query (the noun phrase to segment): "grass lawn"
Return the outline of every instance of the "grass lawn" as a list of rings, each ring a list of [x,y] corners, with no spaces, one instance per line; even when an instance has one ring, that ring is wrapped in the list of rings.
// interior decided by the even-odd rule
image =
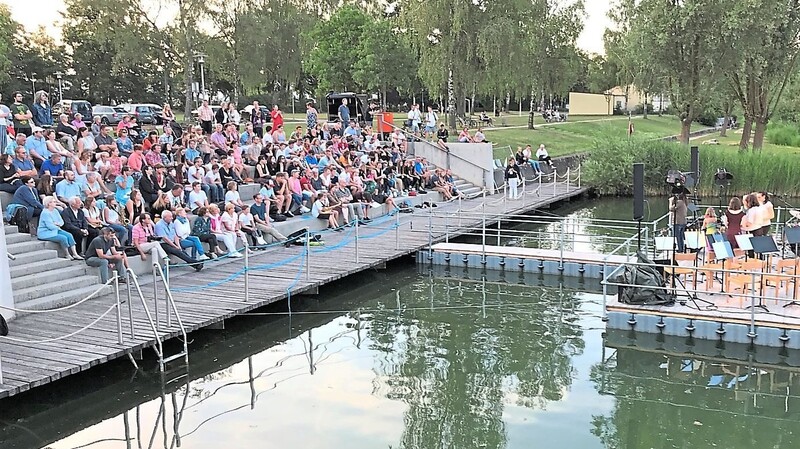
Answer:
[[[720,146],[728,148],[733,151],[737,151],[741,136],[741,132],[733,131],[728,131],[728,137],[720,138],[718,134],[710,135],[691,141],[692,143],[701,145],[706,141],[712,139],[716,139],[720,142]],[[766,136],[762,151],[765,152],[791,154],[800,155],[800,148],[796,147],[778,145],[770,143]]]
[[[570,117],[570,121],[562,124],[542,125],[536,125],[536,130],[530,130],[523,128],[498,129],[485,132],[487,139],[496,144],[495,157],[500,158],[509,156],[508,145],[514,150],[519,146],[530,144],[535,148],[540,144],[545,144],[551,156],[557,156],[576,153],[588,150],[596,139],[602,137],[616,137],[623,138],[627,136],[628,122],[626,117],[601,117],[606,120],[598,120],[598,117],[591,117],[595,120],[583,121],[579,120],[575,117]],[[635,136],[642,138],[660,138],[680,133],[680,125],[676,117],[651,115],[648,119],[634,118]],[[694,124],[692,130],[700,129],[702,125]]]

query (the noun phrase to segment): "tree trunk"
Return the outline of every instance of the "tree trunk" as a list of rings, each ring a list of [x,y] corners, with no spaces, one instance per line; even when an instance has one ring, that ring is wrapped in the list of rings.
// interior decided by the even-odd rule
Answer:
[[[726,101],[724,104],[724,117],[723,124],[722,128],[720,132],[720,137],[727,137],[727,129],[729,128],[731,121],[731,115],[733,107],[733,101]]]
[[[689,143],[689,137],[692,120],[690,119],[682,119],[681,122],[681,131],[679,140],[681,144],[688,145]]]
[[[455,131],[456,127],[456,122],[455,118],[456,110],[456,97],[453,72],[452,67],[448,70],[447,91],[447,96],[448,106],[447,110],[448,120],[448,126],[451,130]]]
[[[755,130],[753,140],[753,151],[761,151],[763,146],[765,135],[766,128],[769,120],[768,118],[759,118],[755,120]]]
[[[745,120],[742,127],[742,135],[740,140],[739,149],[741,151],[746,151],[749,147],[749,143],[752,130],[753,119],[751,116],[745,115]]]
[[[644,99],[643,110],[643,119],[648,119],[648,101],[647,103],[648,96],[647,92],[644,92],[643,95]]]
[[[193,64],[193,55],[191,51],[187,49],[184,64],[184,121],[189,122],[191,118],[192,104],[192,86]]]

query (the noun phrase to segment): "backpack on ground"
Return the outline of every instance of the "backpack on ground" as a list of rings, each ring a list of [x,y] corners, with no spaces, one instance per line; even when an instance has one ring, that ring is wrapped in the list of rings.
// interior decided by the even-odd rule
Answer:
[[[21,207],[16,209],[12,217],[11,224],[18,226],[18,232],[23,233],[30,233],[30,223],[28,217],[28,212],[26,207]]]

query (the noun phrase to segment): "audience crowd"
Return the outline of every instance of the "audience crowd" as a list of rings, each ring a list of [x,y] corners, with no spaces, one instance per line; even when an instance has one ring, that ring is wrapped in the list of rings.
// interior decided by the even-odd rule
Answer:
[[[251,246],[258,249],[272,242],[288,242],[272,225],[305,213],[325,222],[330,229],[339,230],[357,220],[368,223],[371,209],[385,205],[394,210],[396,197],[436,190],[447,199],[460,195],[449,170],[431,169],[423,158],[408,158],[405,134],[382,136],[341,112],[339,122],[322,122],[312,102],[307,105],[305,125],[285,131],[283,114],[276,104],[266,118],[256,101],[248,118],[242,119],[234,107],[214,113],[206,101],[198,109],[198,125],[183,129],[172,119],[162,128],[143,132],[132,117],[125,116],[116,129],[97,123],[87,128],[81,118],[62,115],[48,122],[30,111],[46,106],[46,96],[37,98],[36,109],[25,106],[22,93],[16,93],[12,107],[0,106],[0,191],[14,194],[5,218],[38,219],[37,238],[59,242],[69,258],[99,267],[104,280],[112,268],[127,264],[126,254],[167,260],[174,255],[199,271],[206,259],[224,254],[241,257],[236,247]],[[424,132],[433,135],[436,115],[418,118],[417,131],[424,118]],[[239,186],[258,183],[257,194],[245,199],[240,195]],[[447,133],[437,132],[440,145],[446,143]]]

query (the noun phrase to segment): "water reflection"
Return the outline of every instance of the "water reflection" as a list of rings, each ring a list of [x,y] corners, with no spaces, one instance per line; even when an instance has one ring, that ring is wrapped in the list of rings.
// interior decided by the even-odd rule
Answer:
[[[575,279],[472,270],[419,271],[414,268],[369,273],[342,282],[335,290],[294,302],[291,318],[278,307],[265,311],[273,315],[245,317],[228,323],[226,330],[194,333],[188,373],[172,372],[163,384],[154,369],[134,373],[127,362],[108,366],[0,404],[0,445],[1,449],[76,448],[259,448],[263,447],[448,449],[558,447],[587,449],[604,448],[797,447],[798,369],[762,363],[765,352],[682,344],[656,338],[604,337],[599,295]],[[151,358],[140,365],[155,368]],[[733,350],[740,359],[725,359]]]

